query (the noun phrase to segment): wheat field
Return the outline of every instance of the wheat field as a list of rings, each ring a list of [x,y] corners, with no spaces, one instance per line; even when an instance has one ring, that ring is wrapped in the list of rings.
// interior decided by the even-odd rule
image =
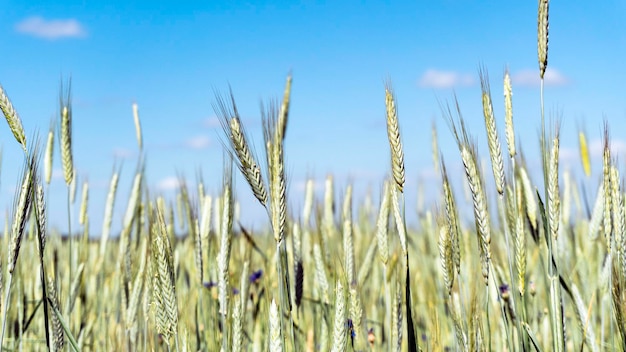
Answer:
[[[313,179],[307,182],[302,209],[289,208],[285,142],[288,132],[292,77],[287,76],[283,97],[262,107],[263,153],[257,156],[231,93],[217,93],[212,105],[222,124],[225,155],[223,181],[219,192],[209,195],[203,182],[189,183],[182,175],[174,202],[153,194],[145,183],[142,127],[136,103],[132,108],[140,151],[129,199],[117,198],[119,170],[113,173],[102,218],[103,228],[96,241],[87,232],[89,183],[77,190],[73,158],[72,129],[72,97],[70,85],[59,89],[59,126],[51,125],[45,141],[27,140],[21,119],[1,85],[0,107],[16,140],[23,148],[23,169],[0,248],[2,329],[0,344],[7,351],[75,350],[94,351],[541,351],[626,350],[626,211],[620,171],[610,148],[610,127],[604,126],[602,177],[587,198],[576,177],[590,178],[592,162],[585,132],[579,131],[579,158],[585,175],[568,174],[559,169],[560,123],[544,115],[544,76],[548,63],[549,0],[538,0],[537,35],[541,111],[537,112],[543,178],[533,180],[514,127],[513,89],[508,71],[500,82],[489,78],[486,66],[478,70],[489,156],[480,155],[456,99],[440,105],[447,130],[433,130],[432,155],[440,177],[437,202],[419,215],[417,226],[406,226],[405,165],[402,124],[391,79],[381,87],[380,99],[385,108],[389,154],[388,178],[381,181],[380,202],[353,204],[352,185],[339,194],[331,174],[325,179],[323,199],[315,199]],[[233,178],[240,172],[255,201],[266,210],[269,230],[256,232],[240,224]],[[47,225],[47,208],[70,206],[76,197],[81,204],[78,228],[53,229]],[[68,199],[47,198],[54,153],[60,153]],[[449,132],[455,139],[461,164],[446,163],[435,136]],[[111,233],[114,203],[126,205],[120,233]],[[491,83],[504,91],[504,111],[493,110]],[[458,184],[448,169],[462,168],[466,193],[452,187]],[[461,204],[471,204],[471,210],[460,209]]]

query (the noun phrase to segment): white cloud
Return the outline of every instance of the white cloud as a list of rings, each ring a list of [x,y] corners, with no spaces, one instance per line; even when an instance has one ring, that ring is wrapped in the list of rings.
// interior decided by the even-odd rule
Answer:
[[[65,180],[64,176],[64,172],[62,168],[54,168],[52,171],[52,180]]]
[[[157,189],[160,191],[172,191],[178,189],[180,186],[180,181],[178,177],[172,176],[161,180],[157,185]]]
[[[217,116],[212,116],[207,118],[202,121],[202,125],[207,128],[213,128],[220,127],[221,125],[220,121]]]
[[[200,149],[204,149],[208,148],[211,144],[211,139],[205,136],[197,136],[189,139],[185,142],[185,146],[189,148],[198,150]]]
[[[474,84],[474,80],[472,76],[468,74],[464,74],[453,71],[442,71],[434,69],[428,69],[419,80],[419,84],[421,87],[428,88],[443,89],[461,86],[470,86]]]
[[[589,143],[589,151],[592,158],[597,158],[602,157],[604,148],[604,141],[600,139],[596,139]],[[618,139],[611,139],[609,147],[612,155],[618,154],[622,156],[626,155],[626,141]]]
[[[82,38],[87,36],[87,32],[81,23],[75,19],[63,19],[49,20],[38,16],[34,16],[25,19],[22,21],[16,24],[15,28],[17,32],[40,38],[48,39],[73,38]]]
[[[514,86],[537,87],[540,85],[539,69],[525,69],[514,73],[511,76],[512,83]],[[562,86],[570,84],[571,80],[559,71],[555,69],[551,68],[547,68],[546,72],[544,76],[544,84],[548,86]]]

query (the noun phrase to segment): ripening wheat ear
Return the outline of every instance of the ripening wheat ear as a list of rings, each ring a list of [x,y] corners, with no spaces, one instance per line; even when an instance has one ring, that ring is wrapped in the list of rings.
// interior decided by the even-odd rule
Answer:
[[[284,141],[285,137],[288,119],[291,93],[292,77],[291,72],[287,77],[283,99],[277,123],[277,132],[281,141]]]
[[[543,81],[548,62],[548,40],[549,20],[548,18],[549,0],[539,0],[538,15],[538,57],[540,72],[540,77]]]
[[[481,68],[480,73],[480,77],[482,96],[483,113],[485,121],[489,149],[492,165],[492,169],[495,181],[497,191],[501,196],[504,191],[504,168],[501,147],[496,126],[495,116],[493,112],[492,101],[489,82],[489,78],[487,72]]]
[[[270,332],[269,351],[272,352],[283,352],[282,342],[280,322],[280,318],[278,308],[275,300],[272,300],[270,307],[269,318],[269,334]]]
[[[603,177],[604,207],[603,216],[604,214],[603,227],[606,245],[609,253],[611,253],[612,247],[612,233],[613,227],[611,213],[612,208],[611,185],[610,172],[611,166],[611,162],[610,139],[608,126],[605,122],[604,130],[603,149]]]
[[[553,138],[552,148],[550,153],[548,189],[549,217],[550,226],[552,238],[556,240],[558,236],[561,210],[560,203],[559,178],[558,164],[559,154],[559,137],[558,130],[554,139]]]
[[[26,139],[20,118],[13,106],[1,84],[0,86],[0,107],[14,136],[25,152],[26,152]]]
[[[454,265],[454,269],[456,269],[457,274],[460,274],[461,261],[460,238],[460,233],[458,221],[458,213],[454,196],[449,180],[445,163],[442,155],[440,168],[442,173],[443,183],[443,191],[446,208],[446,217],[449,235],[452,247],[452,257]]]
[[[332,352],[342,352],[346,350],[347,344],[347,336],[346,319],[347,315],[345,291],[341,279],[338,279],[336,287],[335,304],[335,316],[333,332]]]
[[[491,241],[491,232],[489,215],[486,196],[484,189],[483,179],[478,166],[478,158],[475,145],[470,141],[461,114],[458,101],[455,103],[458,117],[458,127],[453,118],[449,105],[445,113],[450,127],[456,140],[462,159],[468,184],[471,191],[474,210],[474,215],[479,245],[482,268],[482,273],[486,284],[488,284],[489,272],[489,267],[491,255],[490,243]]]
[[[156,212],[153,216],[151,225],[152,235],[152,244],[151,249],[154,280],[152,288],[153,300],[155,308],[155,318],[158,333],[162,334],[166,343],[169,345],[171,336],[177,337],[178,311],[175,284],[176,280],[175,276],[173,256],[163,212],[165,211],[161,206],[157,206]]]
[[[402,193],[405,180],[404,157],[401,139],[395,99],[390,83],[387,83],[385,87],[385,93],[386,115],[388,137],[391,150],[392,174],[398,190]]]
[[[22,175],[22,179],[21,188],[14,201],[13,210],[13,219],[11,239],[8,260],[8,278],[5,290],[4,309],[3,314],[2,333],[0,336],[0,346],[2,346],[7,320],[8,304],[11,291],[11,284],[14,272],[17,262],[28,216],[32,203],[34,191],[32,191],[33,179],[38,172],[37,166],[38,153],[36,146],[30,158],[26,160],[25,166]]]
[[[505,72],[504,79],[505,120],[505,131],[508,149],[510,158],[513,159],[516,154],[515,137],[513,121],[512,92],[511,80],[508,68]]]
[[[54,139],[55,133],[54,126],[55,122],[52,119],[48,133],[45,153],[44,160],[45,183],[50,184],[51,179],[52,175],[53,162],[54,144]]]
[[[352,185],[348,185],[344,199],[343,210],[343,233],[344,255],[344,264],[347,274],[348,284],[351,285],[356,284],[355,272],[354,250],[352,220]]]
[[[228,139],[231,148],[236,156],[237,165],[243,175],[250,186],[255,196],[263,206],[266,206],[268,195],[259,164],[250,146],[248,137],[245,129],[241,122],[232,91],[230,93],[230,103],[227,103],[225,98],[217,96],[217,102],[214,106],[214,109],[218,115],[224,131]]]
[[[228,334],[226,333],[228,309],[229,289],[229,266],[231,251],[234,200],[232,184],[232,165],[229,161],[225,166],[225,172],[223,190],[223,197],[221,217],[219,220],[221,223],[219,237],[220,235],[220,245],[217,259],[218,277],[219,305],[219,311],[222,321],[223,330],[222,349],[227,351],[228,347]]]
[[[379,257],[382,263],[386,266],[389,260],[388,231],[389,220],[390,204],[390,181],[385,181],[383,188],[383,192],[376,225],[376,235],[378,243]]]
[[[445,223],[443,216],[438,216],[437,220],[439,235],[439,239],[438,244],[443,277],[447,295],[450,296],[452,292],[452,287],[454,283],[454,270],[455,268],[453,262],[453,249],[449,228]]]
[[[71,92],[71,80],[64,98],[63,93],[63,87],[61,87],[60,100],[60,112],[61,116],[60,135],[62,162],[66,184],[69,186],[74,178],[74,171],[72,151],[72,115]]]

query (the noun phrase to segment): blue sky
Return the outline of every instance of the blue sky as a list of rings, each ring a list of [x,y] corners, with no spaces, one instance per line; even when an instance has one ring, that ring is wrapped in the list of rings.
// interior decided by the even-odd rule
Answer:
[[[449,101],[456,91],[465,118],[484,158],[488,158],[480,100],[478,69],[481,64],[489,71],[496,115],[502,132],[502,76],[507,65],[513,78],[515,129],[529,161],[537,160],[537,131],[540,125],[536,43],[536,2],[414,1],[185,2],[123,1],[94,2],[74,1],[54,2],[5,0],[0,17],[1,44],[0,81],[22,118],[28,137],[46,134],[51,118],[58,116],[58,91],[61,77],[72,77],[74,108],[74,154],[79,180],[89,179],[91,233],[99,233],[108,184],[114,165],[123,165],[114,221],[119,228],[138,155],[131,105],[138,102],[147,156],[148,185],[153,192],[169,193],[177,175],[182,174],[194,182],[197,170],[202,170],[208,190],[213,193],[220,188],[222,161],[221,131],[212,108],[215,90],[225,91],[231,85],[245,124],[261,152],[260,100],[281,97],[286,74],[293,71],[292,107],[286,142],[291,204],[298,212],[305,178],[313,176],[321,187],[327,173],[335,174],[340,192],[348,179],[355,181],[356,199],[361,199],[369,187],[376,196],[389,167],[384,115],[384,81],[391,78],[397,97],[406,158],[408,213],[414,212],[419,179],[428,190],[439,184],[432,170],[431,123],[435,119],[439,132],[439,143],[451,170],[460,170],[457,150],[441,114],[438,101]],[[616,151],[626,151],[620,131],[625,129],[626,105],[623,92],[626,33],[623,29],[626,2],[611,0],[599,2],[577,1],[551,3],[550,12],[549,70],[545,96],[548,111],[558,112],[562,119],[562,165],[580,175],[576,154],[576,126],[585,126],[596,154],[603,119],[609,120]],[[0,209],[10,209],[22,162],[21,151],[6,126],[0,125],[0,138],[3,148]],[[55,177],[49,190],[51,225],[65,229],[65,191],[57,147]],[[241,178],[236,184],[244,222],[260,227],[264,216]]]

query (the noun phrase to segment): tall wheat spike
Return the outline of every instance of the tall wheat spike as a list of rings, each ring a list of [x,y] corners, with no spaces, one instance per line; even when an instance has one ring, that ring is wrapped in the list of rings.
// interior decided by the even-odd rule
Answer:
[[[611,212],[613,208],[612,204],[611,189],[612,189],[610,176],[611,162],[610,140],[609,137],[608,127],[605,123],[603,146],[603,191],[604,207],[603,232],[608,253],[612,253],[613,246],[612,245],[613,239],[612,234],[613,228]]]
[[[62,351],[64,347],[65,343],[65,337],[64,330],[62,324],[58,315],[53,312],[50,314],[52,318],[51,334],[53,339],[53,343],[54,351]],[[58,297],[55,280],[51,277],[48,277],[47,288],[49,294],[48,298],[50,302],[50,309],[60,311],[60,309]]]
[[[385,181],[383,188],[383,192],[381,196],[381,202],[378,216],[376,224],[376,235],[378,243],[378,247],[379,257],[382,263],[386,266],[388,262],[389,256],[388,234],[390,202],[390,181]]]
[[[491,255],[490,242],[491,244],[491,232],[489,215],[486,196],[484,189],[483,180],[482,176],[478,167],[478,159],[475,145],[470,142],[459,107],[458,102],[455,103],[458,117],[458,126],[455,122],[450,107],[444,112],[446,115],[459,149],[464,166],[467,182],[471,191],[474,213],[476,229],[480,253],[482,269],[482,274],[486,285],[488,286],[489,270]]]
[[[61,87],[60,104],[60,113],[61,117],[60,132],[60,145],[64,175],[66,184],[69,186],[74,178],[74,171],[72,147],[72,123],[73,113],[71,95],[71,80],[64,98],[63,93],[63,87]]]
[[[54,121],[51,121],[50,127],[48,133],[46,147],[44,160],[44,164],[45,180],[47,184],[50,184],[51,179],[52,175],[53,162],[54,144],[54,138],[55,134],[54,129]]]
[[[346,303],[345,290],[340,279],[337,280],[335,300],[335,315],[333,331],[333,335],[332,352],[341,352],[346,351],[347,345],[347,335],[346,320],[347,316]]]
[[[277,128],[278,138],[282,141],[284,141],[286,133],[289,111],[291,92],[292,79],[292,75],[290,73],[286,80],[285,88],[282,102],[277,122]]]
[[[558,131],[553,141],[550,155],[549,174],[548,194],[549,210],[549,219],[552,239],[556,240],[558,236],[561,219],[560,213],[561,213],[560,195],[559,188],[559,174],[558,170],[559,154],[559,142]]]
[[[15,109],[12,104],[2,85],[0,85],[0,107],[13,134],[18,143],[20,143],[25,153],[27,151],[26,146],[26,139],[24,131],[21,120]]]
[[[540,77],[543,81],[548,62],[548,42],[549,20],[549,16],[548,12],[549,6],[549,0],[539,0],[538,15],[538,58],[540,73]]]
[[[504,75],[504,89],[505,111],[505,132],[509,154],[509,157],[513,159],[516,154],[515,135],[514,130],[513,117],[512,94],[513,96],[512,89],[511,80],[508,68],[507,68]]]
[[[232,150],[237,157],[236,159],[238,167],[250,186],[253,193],[262,205],[266,205],[268,196],[259,165],[249,143],[249,139],[240,118],[232,91],[231,90],[229,99],[230,103],[227,103],[225,98],[217,96],[217,102],[214,106],[214,109],[218,115],[224,131],[227,137]]]
[[[385,87],[386,120],[387,122],[387,131],[391,152],[392,173],[397,188],[402,194],[405,180],[404,155],[400,136],[400,132],[395,99],[390,83],[387,83]]]
[[[3,345],[7,321],[7,315],[9,307],[9,302],[13,277],[25,230],[25,226],[28,219],[28,214],[32,204],[33,196],[32,188],[34,175],[37,175],[37,147],[34,152],[26,162],[22,174],[21,188],[14,201],[13,210],[13,219],[11,235],[11,239],[8,258],[8,277],[5,292],[2,329],[2,333],[0,337],[0,346]]]
[[[348,185],[344,198],[343,211],[343,234],[344,256],[344,264],[349,285],[356,284],[356,272],[355,268],[353,235],[352,216],[352,186]]]
[[[169,346],[171,337],[175,336],[177,342],[178,340],[177,328],[178,324],[178,308],[175,284],[176,282],[173,257],[164,215],[164,210],[162,206],[157,205],[157,208],[152,220],[151,228],[152,234],[152,244],[151,248],[152,258],[152,265],[154,278],[152,294],[155,307],[155,317],[157,330],[164,338],[165,341]]]
[[[270,307],[269,316],[269,343],[270,341],[269,350],[271,352],[282,352],[283,350],[282,340],[281,333],[279,312],[275,300],[272,300]]]
[[[443,216],[438,216],[437,220],[439,236],[438,241],[439,251],[443,277],[447,295],[450,296],[452,292],[452,288],[454,281],[454,272],[455,268],[453,263],[452,244],[449,228],[443,220]]]
[[[117,190],[118,183],[119,179],[119,171],[114,171],[110,181],[105,208],[103,222],[103,226],[101,235],[100,254],[101,257],[104,257],[105,253],[112,222],[113,212]]]
[[[458,222],[458,213],[454,196],[449,180],[447,170],[442,156],[441,158],[441,166],[440,166],[443,182],[443,194],[446,207],[446,221],[448,228],[448,233],[450,238],[452,249],[452,255],[453,265],[458,275],[460,275],[461,263],[460,234],[460,230]]]
[[[480,71],[480,76],[482,96],[483,114],[485,121],[489,149],[492,165],[492,169],[495,181],[497,192],[502,195],[504,191],[504,184],[505,180],[504,173],[504,167],[501,148],[496,125],[495,117],[493,111],[489,80],[487,72],[482,68]]]

